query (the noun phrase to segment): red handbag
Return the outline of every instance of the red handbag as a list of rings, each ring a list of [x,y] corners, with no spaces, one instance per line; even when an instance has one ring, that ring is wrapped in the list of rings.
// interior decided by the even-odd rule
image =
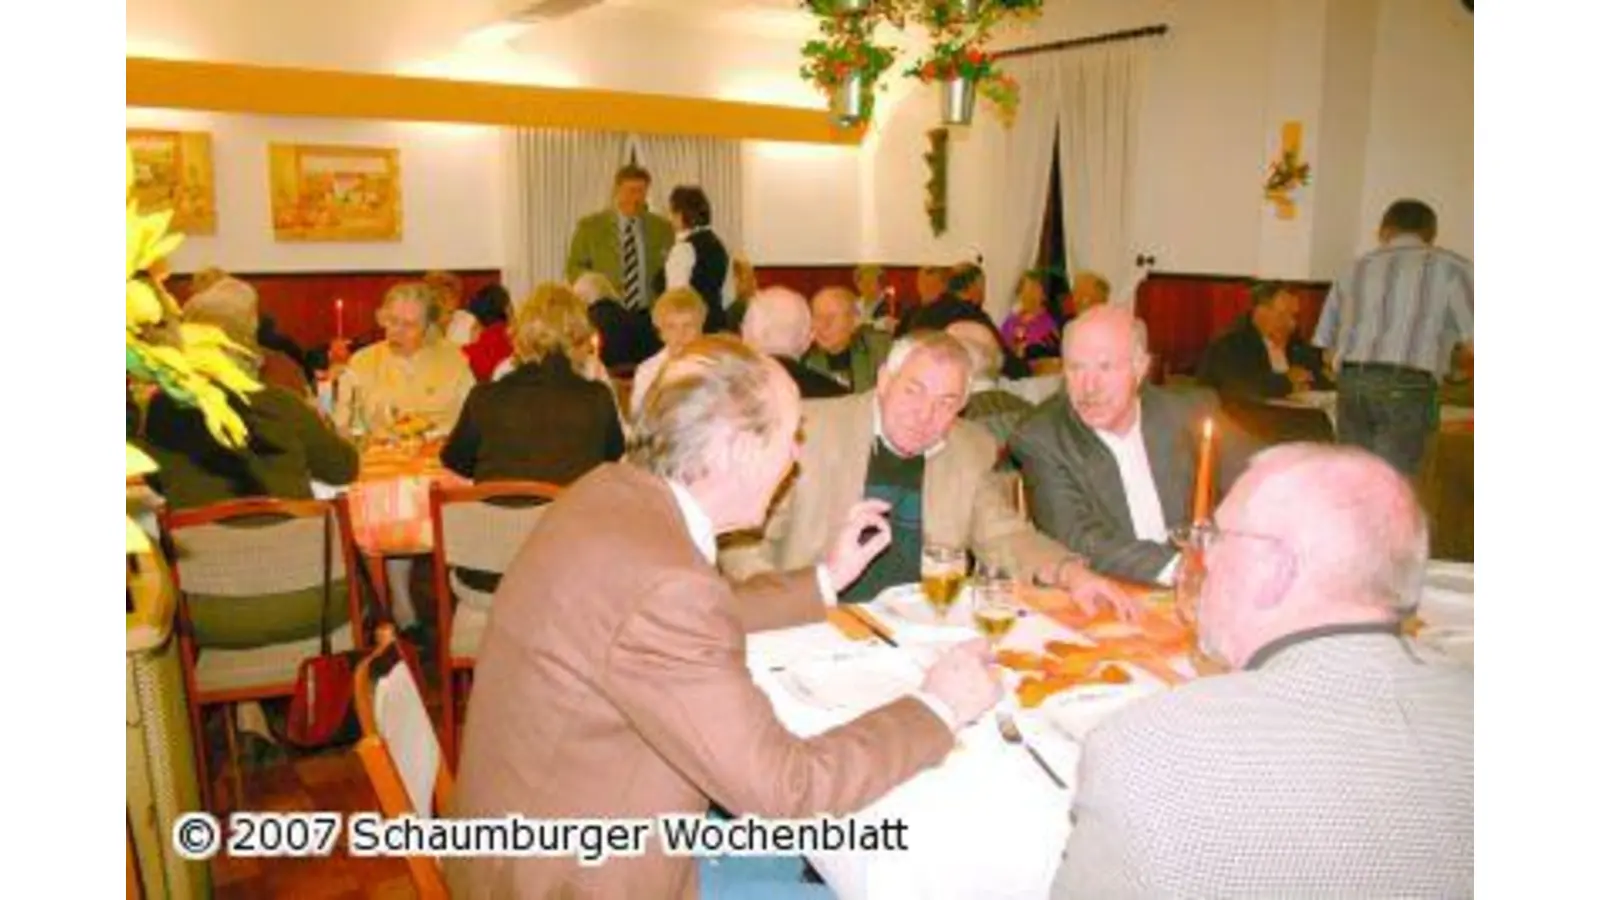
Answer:
[[[286,740],[302,748],[314,748],[354,743],[360,736],[360,728],[353,701],[354,672],[362,653],[359,649],[336,653],[332,652],[328,618],[331,600],[332,515],[325,517],[323,588],[320,655],[302,660],[299,666],[285,726]],[[358,621],[352,627],[362,627]]]

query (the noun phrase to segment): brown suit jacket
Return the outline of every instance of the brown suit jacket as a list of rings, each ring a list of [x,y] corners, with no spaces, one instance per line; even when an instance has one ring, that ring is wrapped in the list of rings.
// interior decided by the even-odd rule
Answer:
[[[845,521],[851,506],[864,498],[866,478],[874,440],[874,394],[870,392],[843,398],[805,402],[799,476],[776,507],[761,539],[731,542],[721,556],[722,569],[734,578],[775,570],[785,571],[822,562]],[[969,548],[983,562],[1009,561],[1022,576],[1059,565],[1071,555],[1067,548],[1035,530],[1017,508],[1006,482],[995,470],[1000,445],[982,426],[957,420],[943,449],[928,458],[924,473],[923,496],[925,530],[933,540]]]
[[[713,800],[734,814],[792,818],[853,812],[944,757],[954,743],[948,728],[921,702],[908,696],[811,740],[796,738],[777,720],[765,695],[753,684],[745,663],[745,632],[821,619],[823,609],[812,570],[730,584],[699,553],[666,483],[628,464],[606,464],[580,480],[552,505],[507,572],[497,593],[477,666],[452,813],[456,817],[499,816],[514,812],[539,819],[648,818],[665,813],[702,813]],[[582,868],[573,858],[450,858],[445,867],[452,894],[458,898],[639,898],[696,896],[697,882],[692,858],[664,856],[653,838],[645,855]]]

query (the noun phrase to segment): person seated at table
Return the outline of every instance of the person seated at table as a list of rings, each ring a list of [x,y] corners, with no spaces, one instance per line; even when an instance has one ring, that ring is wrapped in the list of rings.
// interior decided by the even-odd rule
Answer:
[[[1062,343],[1066,395],[1051,398],[1020,424],[1012,435],[1011,450],[1022,466],[1031,516],[1041,531],[1084,554],[1095,571],[1128,581],[1171,585],[1178,563],[1178,549],[1169,540],[1170,529],[1190,521],[1201,420],[1215,413],[1218,403],[1210,390],[1184,391],[1145,385],[1149,362],[1145,324],[1126,309],[1103,304],[1076,318],[1067,326]]]
[[[232,341],[256,356],[256,369],[263,383],[274,385],[302,398],[311,399],[313,393],[302,368],[297,362],[276,350],[262,346],[257,341],[260,324],[257,292],[247,283],[226,275],[209,283],[206,289],[192,296],[182,309],[185,323],[217,326]]]
[[[460,475],[477,480],[532,480],[567,485],[602,462],[620,459],[624,439],[615,402],[607,387],[576,372],[575,362],[590,356],[594,331],[581,300],[563,285],[542,285],[517,311],[514,337],[519,365],[503,378],[474,387],[440,455],[444,466]]]
[[[981,266],[967,261],[955,267],[944,293],[930,304],[921,305],[901,320],[896,333],[898,337],[919,330],[942,331],[955,322],[966,321],[977,323],[992,331],[997,345],[1002,346],[1003,356],[1002,374],[1009,378],[1018,379],[1029,377],[1031,372],[1026,362],[1005,349],[1005,339],[983,307],[984,283],[985,276]]]
[[[624,463],[600,466],[553,501],[502,581],[481,646],[449,817],[467,819],[517,814],[534,819],[579,818],[594,820],[705,813],[712,802],[738,816],[790,819],[854,813],[948,756],[958,731],[996,703],[1001,689],[976,640],[946,651],[929,669],[918,689],[812,738],[796,737],[777,717],[745,661],[746,633],[822,621],[834,590],[849,585],[887,542],[880,506],[863,504],[848,516],[821,565],[733,584],[714,569],[717,535],[758,526],[795,460],[801,402],[792,382],[775,362],[723,335],[693,341],[665,365]],[[455,897],[697,897],[697,864],[651,839],[642,853],[584,866],[574,855],[450,857],[443,863],[450,892]],[[741,866],[734,856],[718,866]]]
[[[641,332],[639,318],[629,313],[620,301],[618,290],[605,275],[597,272],[584,272],[573,282],[572,290],[586,305],[588,317],[599,337],[602,364],[609,369],[625,370],[630,373],[637,365],[649,356],[648,345],[655,341],[654,335]]]
[[[813,330],[810,307],[801,295],[788,288],[775,286],[760,290],[752,300],[741,323],[741,333],[746,344],[778,361],[794,381],[804,399],[842,396],[850,393],[849,387],[801,363],[800,358],[812,341]]]
[[[271,497],[283,499],[312,499],[312,481],[334,486],[350,484],[359,472],[359,452],[320,417],[307,397],[266,382],[261,390],[229,401],[249,431],[245,447],[237,449],[221,445],[207,427],[198,409],[176,403],[166,392],[157,392],[150,401],[138,442],[160,467],[150,478],[151,486],[163,495],[170,506],[180,510],[248,497]],[[226,351],[245,374],[260,379],[260,359],[244,341],[239,351]],[[241,320],[228,330],[254,328]],[[212,291],[226,290],[226,282],[213,286]]]
[[[347,432],[389,433],[403,416],[422,419],[433,433],[446,434],[453,428],[466,397],[475,382],[461,349],[437,335],[433,325],[440,314],[434,290],[420,282],[406,282],[390,287],[376,316],[386,339],[354,353],[340,378],[334,422]]]
[[[478,325],[477,321],[461,303],[465,290],[463,280],[457,275],[449,271],[434,270],[424,274],[422,281],[435,292],[438,309],[438,315],[435,321],[436,326],[445,339],[459,347],[464,347],[472,341]]]
[[[759,285],[753,265],[743,256],[734,257],[731,264],[732,300],[727,308],[727,330],[736,336],[741,333],[743,316],[749,304],[759,289]]]
[[[1046,288],[1042,275],[1032,271],[1023,275],[1019,281],[1015,309],[999,328],[1007,348],[1012,354],[1025,360],[1055,357],[1059,352],[1060,335],[1058,326],[1046,306]]]
[[[476,379],[480,382],[491,380],[497,367],[512,355],[513,351],[508,322],[510,303],[508,292],[501,284],[489,284],[480,289],[469,302],[465,311],[475,319],[476,332],[472,341],[462,348]]]
[[[1052,897],[1232,896],[1471,897],[1474,884],[1474,680],[1471,667],[1427,662],[1401,635],[1401,620],[1415,605],[1429,555],[1427,520],[1406,480],[1376,456],[1352,447],[1284,444],[1258,456],[1217,511],[1216,528],[1202,534],[1206,571],[1197,606],[1200,645],[1234,669],[1137,702],[1097,726],[1084,742],[1071,832]]]
[[[664,364],[690,342],[701,335],[707,313],[705,302],[691,287],[668,290],[658,298],[650,313],[652,321],[663,345],[662,349],[639,365],[634,374],[630,398],[630,418],[637,419],[641,413],[646,396]]]
[[[1331,387],[1323,376],[1321,353],[1297,335],[1300,297],[1282,282],[1262,281],[1251,288],[1251,310],[1237,320],[1231,328],[1215,338],[1204,351],[1197,372],[1200,382],[1214,388],[1225,398],[1261,399],[1286,397],[1293,393],[1314,389],[1323,390]]]
[[[1038,532],[1021,515],[995,469],[1000,445],[979,426],[959,419],[971,384],[971,360],[962,344],[944,332],[918,332],[896,341],[873,392],[806,404],[798,477],[782,503],[775,509],[760,539],[731,546],[723,556],[723,568],[732,578],[816,564],[827,554],[830,536],[845,525],[851,506],[864,498],[885,499],[890,505],[891,545],[840,598],[847,603],[869,602],[886,588],[919,581],[924,537],[971,551],[982,563],[1009,566],[1017,579],[1062,587],[1085,609],[1104,602],[1129,611],[1131,602],[1119,589],[1090,572],[1068,548]]]
[[[1071,297],[1072,309],[1075,317],[1110,302],[1111,287],[1110,282],[1102,274],[1089,270],[1081,270],[1075,274],[1072,282]]]
[[[962,418],[984,427],[1002,448],[1006,445],[1017,423],[1034,408],[1032,403],[1000,387],[1000,374],[1003,355],[991,332],[974,322],[957,322],[945,330],[962,344],[971,359],[972,377],[967,402],[961,413]]]
[[[807,367],[836,381],[851,391],[857,393],[869,390],[874,386],[879,368],[887,357],[892,337],[870,325],[861,325],[857,299],[848,289],[835,286],[824,288],[816,293],[811,300],[811,316],[814,341],[801,360]]]

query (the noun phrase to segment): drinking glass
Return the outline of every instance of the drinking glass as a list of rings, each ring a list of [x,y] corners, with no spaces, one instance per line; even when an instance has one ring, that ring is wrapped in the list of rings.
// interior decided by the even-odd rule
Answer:
[[[1020,616],[1015,582],[1008,567],[994,563],[980,563],[976,570],[973,583],[974,617],[978,630],[987,640],[992,650],[997,649]]]
[[[924,596],[942,621],[956,601],[967,574],[967,557],[965,549],[961,547],[930,542],[924,544],[921,557],[921,585]]]

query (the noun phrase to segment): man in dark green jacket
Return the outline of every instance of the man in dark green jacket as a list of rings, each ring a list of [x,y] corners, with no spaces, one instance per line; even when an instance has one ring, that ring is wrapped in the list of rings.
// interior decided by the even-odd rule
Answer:
[[[814,342],[803,358],[802,363],[813,370],[831,377],[855,393],[871,390],[875,386],[878,370],[887,358],[893,337],[869,325],[861,325],[857,299],[847,288],[834,286],[822,289],[812,298],[811,305]]]

